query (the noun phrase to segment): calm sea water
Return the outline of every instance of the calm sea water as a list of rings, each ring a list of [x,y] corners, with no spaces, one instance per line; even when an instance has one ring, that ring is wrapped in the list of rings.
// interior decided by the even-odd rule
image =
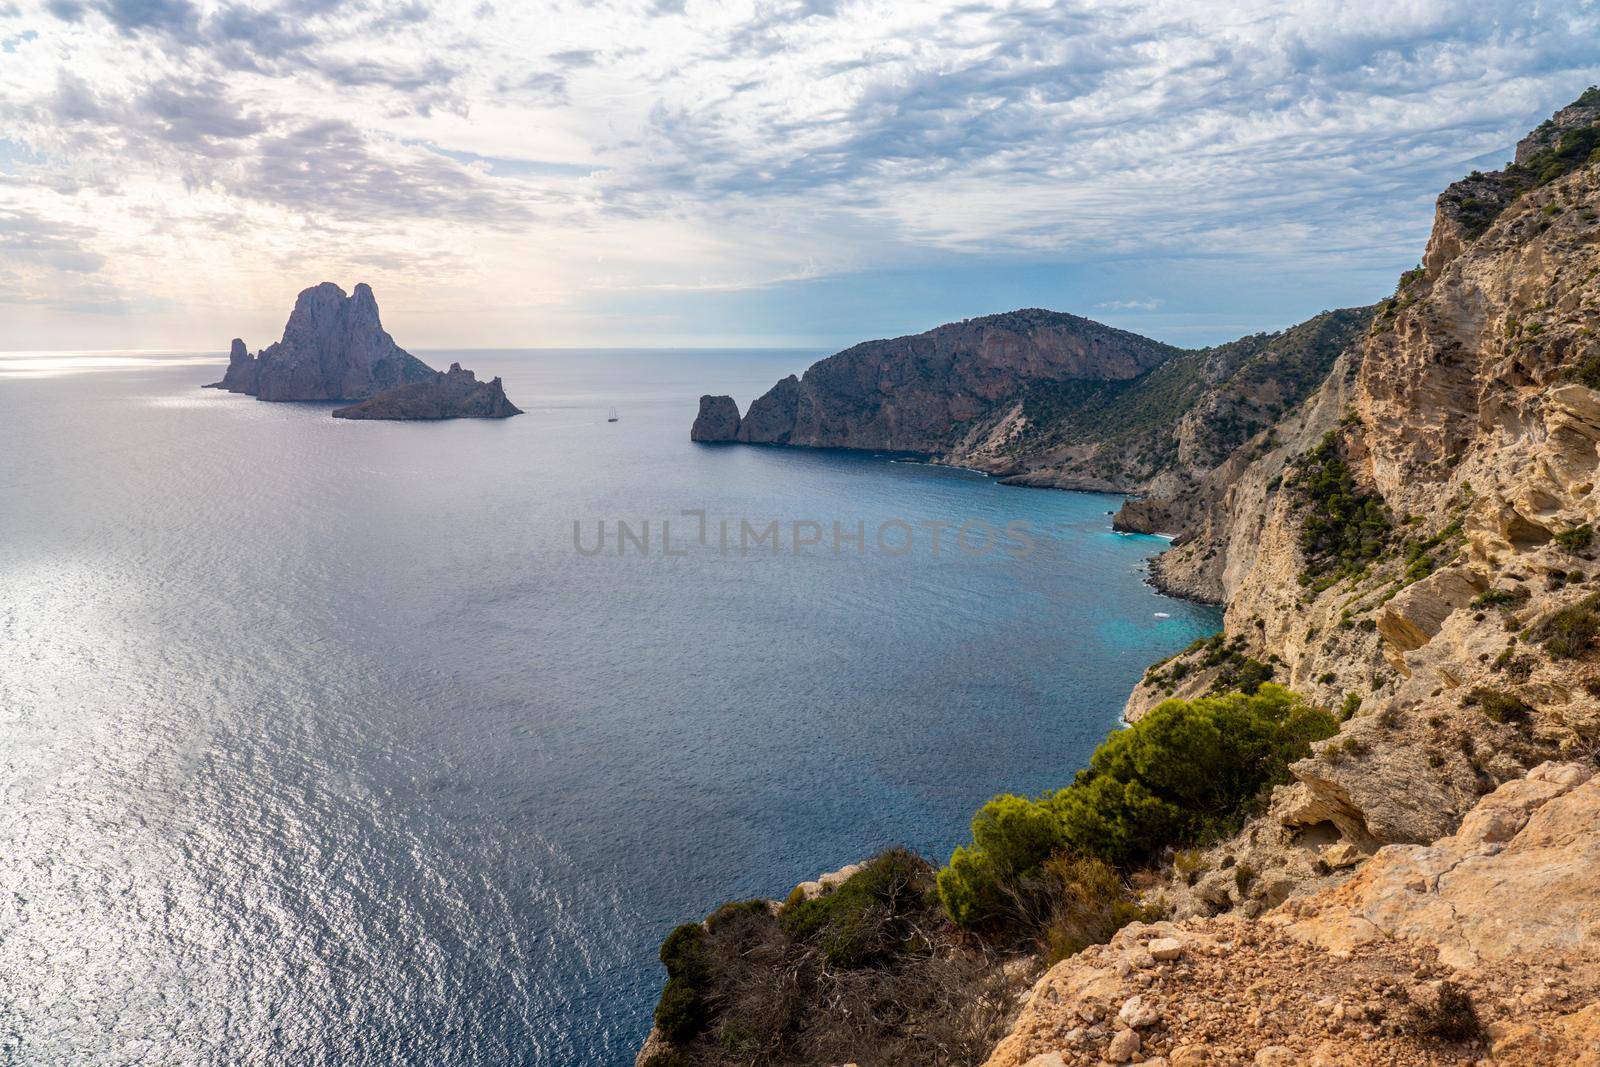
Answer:
[[[654,952],[665,931],[731,897],[783,895],[796,882],[900,842],[942,859],[986,797],[1064,784],[1110,727],[1141,668],[1219,624],[1214,610],[1160,598],[1141,582],[1142,563],[1161,543],[1109,531],[1110,497],[1005,488],[979,476],[861,455],[693,445],[686,438],[700,391],[731,391],[744,403],[815,353],[506,351],[457,354],[480,373],[501,374],[526,416],[503,422],[391,424],[333,421],[324,405],[274,405],[199,389],[223,364],[165,357],[140,365],[0,359],[0,1061],[52,1064],[630,1064],[662,978]],[[916,527],[908,554],[896,520],[963,522],[1028,526],[1035,551],[968,554]],[[823,545],[737,552],[738,520],[822,523]],[[649,553],[615,554],[615,520],[652,524]],[[868,530],[867,552],[831,550],[831,522]],[[589,549],[605,519],[609,551],[589,557],[574,551],[574,521]],[[705,510],[712,528],[703,546],[684,510]],[[681,556],[660,552],[661,518]],[[723,519],[733,521],[733,549],[718,546]]]

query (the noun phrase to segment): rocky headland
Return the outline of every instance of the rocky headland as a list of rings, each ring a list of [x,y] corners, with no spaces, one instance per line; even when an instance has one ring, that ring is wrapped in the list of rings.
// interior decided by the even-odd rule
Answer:
[[[375,298],[369,285],[359,282],[348,296],[334,283],[324,282],[299,293],[281,339],[252,356],[242,339],[232,340],[229,364],[222,379],[205,387],[254,396],[262,401],[365,401],[333,411],[335,417],[354,419],[430,420],[464,417],[502,418],[521,413],[506,398],[499,378],[480,384],[472,373],[453,364],[448,373],[439,373],[397,345],[381,323]]]
[[[932,1063],[1043,1067],[1077,1064],[1600,1064],[1600,777],[1600,492],[1600,90],[1591,89],[1524,140],[1506,170],[1471,174],[1442,193],[1423,260],[1374,308],[1328,313],[1293,329],[1199,352],[1173,351],[1124,378],[1048,379],[1049,410],[1030,381],[984,405],[951,408],[952,389],[925,420],[879,397],[901,372],[883,358],[854,368],[852,393],[795,378],[741,420],[735,438],[885,448],[919,440],[936,459],[983,467],[1027,483],[1139,488],[1118,523],[1177,535],[1155,566],[1163,587],[1226,605],[1224,631],[1149,669],[1124,708],[1128,723],[1052,794],[997,798],[974,817],[973,838],[934,879],[941,912],[885,892],[883,856],[831,888],[763,906],[782,935],[753,969],[728,927],[688,964],[674,955],[646,1064]],[[740,1046],[739,1017],[725,1009],[758,987],[779,994],[795,1019],[854,991],[847,1041]],[[799,960],[816,969],[803,991],[783,982]],[[872,952],[837,954],[864,937]]]
[[[458,363],[452,363],[447,372],[434,374],[429,378],[388,389],[361,403],[336,409],[331,413],[336,419],[435,420],[461,418],[506,418],[523,413],[506,398],[499,376],[488,382],[479,382],[472,371],[462,369]]]
[[[1173,532],[1201,510],[1195,491],[1202,480],[1256,433],[1274,424],[1316,389],[1341,353],[1358,342],[1371,320],[1372,307],[1324,312],[1297,326],[1204,349],[1184,350],[1071,315],[1030,309],[942,326],[922,335],[864,343],[816,363],[801,377],[789,376],[753,402],[742,418],[732,397],[704,395],[690,438],[695,440],[915,453],[938,463],[986,472],[1010,484],[1140,494],[1118,517],[1118,528],[1141,532]]]

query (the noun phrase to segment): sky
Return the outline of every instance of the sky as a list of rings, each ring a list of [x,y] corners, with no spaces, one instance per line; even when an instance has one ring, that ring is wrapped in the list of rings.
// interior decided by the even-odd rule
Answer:
[[[295,0],[286,3],[178,0],[0,0],[0,350],[165,348],[224,352],[235,335],[257,350],[277,338],[298,290],[324,280],[373,285],[388,329],[404,347],[625,346],[783,346],[831,348],[1021,306],[1069,311],[1181,345],[1210,344],[1382,297],[1422,253],[1438,191],[1468,170],[1499,167],[1520,135],[1600,78],[1600,5],[1595,0],[1428,2],[987,2],[983,0],[590,0],[586,2]]]

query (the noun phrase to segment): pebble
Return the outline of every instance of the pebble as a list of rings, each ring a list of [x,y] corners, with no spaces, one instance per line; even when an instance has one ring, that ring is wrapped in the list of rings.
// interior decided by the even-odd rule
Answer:
[[[1158,938],[1148,943],[1147,950],[1152,957],[1158,961],[1166,962],[1178,959],[1183,954],[1184,948],[1183,943],[1176,938]]]
[[[1142,995],[1135,995],[1127,1000],[1122,1006],[1118,1014],[1119,1021],[1125,1025],[1137,1029],[1147,1028],[1159,1021],[1160,1015],[1154,1006],[1145,1003]]]

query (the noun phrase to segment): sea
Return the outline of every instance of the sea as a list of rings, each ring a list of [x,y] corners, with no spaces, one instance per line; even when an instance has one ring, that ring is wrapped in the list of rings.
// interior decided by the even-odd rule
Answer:
[[[401,423],[335,421],[329,404],[275,404],[199,388],[222,374],[222,353],[0,353],[0,1064],[631,1065],[664,978],[656,948],[669,929],[730,899],[785,896],[796,883],[902,843],[940,863],[966,835],[971,814],[996,792],[1030,794],[1065,785],[1119,718],[1125,696],[1146,666],[1220,627],[1216,609],[1161,597],[1145,581],[1145,563],[1165,542],[1111,531],[1114,496],[1005,487],[983,475],[874,454],[690,443],[700,393],[731,393],[742,405],[823,353],[786,350],[476,350],[417,354],[499,377],[525,414],[508,420]]]

